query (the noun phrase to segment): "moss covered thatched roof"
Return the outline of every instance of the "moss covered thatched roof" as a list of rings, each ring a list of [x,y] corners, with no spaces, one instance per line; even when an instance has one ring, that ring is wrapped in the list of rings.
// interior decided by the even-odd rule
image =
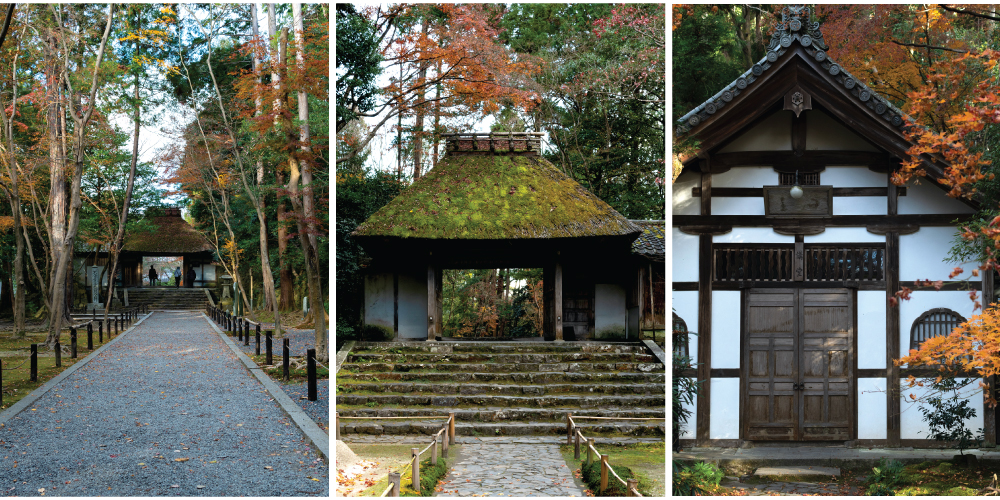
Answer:
[[[578,237],[622,236],[638,234],[641,230],[603,201],[564,174],[548,161],[537,156],[475,155],[448,155],[432,170],[375,213],[355,230],[354,235],[388,237],[438,239],[540,239]]]
[[[155,228],[152,232],[137,232],[129,235],[125,240],[124,251],[148,253],[163,253],[180,254],[212,251],[213,248],[207,239],[182,218],[179,209],[168,208],[161,212],[149,213],[147,217]]]

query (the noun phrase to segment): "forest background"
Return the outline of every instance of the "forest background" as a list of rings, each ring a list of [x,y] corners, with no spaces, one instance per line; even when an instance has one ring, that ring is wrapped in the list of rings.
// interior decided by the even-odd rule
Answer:
[[[629,219],[664,219],[665,206],[665,4],[549,4],[400,4],[372,7],[337,4],[336,324],[338,341],[360,337],[364,269],[371,261],[349,234],[369,216],[437,164],[443,150],[441,134],[472,131],[486,119],[494,132],[546,132],[543,156]],[[449,270],[444,277],[445,330],[449,335],[490,336],[537,336],[541,270]],[[372,168],[370,145],[385,143],[395,149],[396,163],[388,171]]]
[[[234,277],[244,306],[255,319],[275,320],[280,312],[297,309],[306,295],[314,305],[305,321],[316,330],[317,352],[326,360],[328,257],[329,4],[269,4],[261,12],[252,4],[160,4],[5,4],[0,10],[3,25],[0,46],[0,245],[0,287],[9,293],[0,293],[0,316],[14,316],[14,336],[23,335],[26,318],[43,318],[49,327],[49,345],[69,319],[68,289],[72,286],[72,256],[107,251],[109,269],[116,270],[117,256],[128,236],[152,231],[146,213],[172,203],[186,209],[187,219],[209,240],[225,273]],[[153,128],[165,139],[149,157],[139,154],[140,130]],[[252,282],[258,304],[249,303]]]

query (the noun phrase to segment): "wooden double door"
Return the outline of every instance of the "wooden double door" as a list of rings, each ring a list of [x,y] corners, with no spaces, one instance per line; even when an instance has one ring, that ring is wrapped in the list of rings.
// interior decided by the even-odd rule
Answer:
[[[741,386],[743,425],[743,439],[767,441],[843,441],[854,439],[856,411],[854,374],[856,322],[854,291],[847,289],[833,288],[803,289],[751,289],[746,292],[743,322],[743,352]]]

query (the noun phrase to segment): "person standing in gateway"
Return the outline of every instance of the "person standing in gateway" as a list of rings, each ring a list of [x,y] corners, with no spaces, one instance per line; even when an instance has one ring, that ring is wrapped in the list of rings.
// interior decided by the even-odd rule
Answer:
[[[175,281],[175,288],[179,288],[179,287],[181,280],[182,272],[180,267],[178,265],[173,272],[173,274]]]
[[[150,282],[150,286],[156,286],[156,282],[158,277],[158,274],[152,264],[150,268],[148,275],[149,275]]]

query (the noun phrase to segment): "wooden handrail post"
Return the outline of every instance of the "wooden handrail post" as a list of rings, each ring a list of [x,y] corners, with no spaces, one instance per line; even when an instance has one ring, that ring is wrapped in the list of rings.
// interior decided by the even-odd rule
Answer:
[[[456,435],[455,430],[455,413],[450,411],[449,416],[449,440],[451,445],[455,445],[455,439]]]
[[[607,488],[608,482],[608,455],[604,454],[600,454],[601,462],[601,470],[599,492],[601,494],[603,494]]]
[[[589,438],[588,440],[587,455],[587,460],[586,464],[589,466],[592,462],[592,448],[595,449],[595,438]]]
[[[636,496],[633,494],[633,490],[637,490],[637,479],[627,479],[626,496]]]
[[[340,439],[339,438],[339,412],[335,412],[334,425],[334,435],[335,441]]]
[[[400,473],[396,472],[390,472],[388,475],[388,481],[393,487],[388,496],[395,497],[400,497],[400,489],[401,477]]]
[[[412,461],[412,487],[416,492],[420,492],[419,450],[418,448],[411,448],[411,457],[415,457],[415,459],[411,459]]]
[[[576,427],[577,426],[573,426],[572,431],[575,437],[574,442],[574,459],[579,460],[581,455],[580,450],[580,435]]]
[[[449,441],[449,437],[447,436],[447,431],[445,432],[446,436],[445,435],[442,439],[442,457],[447,459],[448,455]]]
[[[434,436],[434,442],[432,447],[431,465],[437,466],[438,452],[438,436],[436,433]]]
[[[567,445],[572,444],[572,418],[572,413],[567,413],[566,416],[567,438]]]

